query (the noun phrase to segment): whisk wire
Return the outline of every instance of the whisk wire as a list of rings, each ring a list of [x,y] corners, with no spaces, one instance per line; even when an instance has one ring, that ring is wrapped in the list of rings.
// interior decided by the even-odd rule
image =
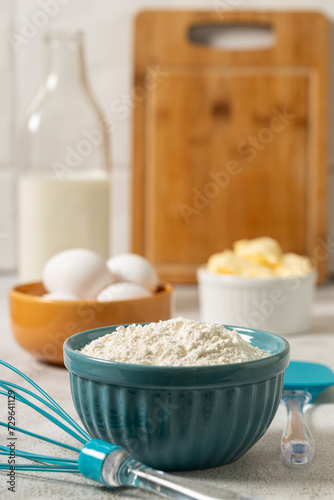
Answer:
[[[59,466],[38,465],[24,464],[15,464],[15,470],[20,471],[35,471],[48,472],[71,473],[80,473],[78,466],[71,468],[67,465],[65,466],[67,467]],[[11,470],[11,466],[8,464],[1,464],[0,470]]]
[[[35,399],[39,401],[46,406],[56,413],[69,423],[71,424],[72,423],[72,419],[66,414],[60,414],[57,408],[56,408],[51,404],[47,401],[31,391],[23,387],[13,383],[7,381],[1,380],[0,381],[0,387],[2,387],[7,390],[11,388],[15,388],[16,389],[15,393],[17,394],[17,390],[25,393],[29,395]]]
[[[77,431],[85,437],[88,442],[91,438],[91,436],[65,412],[61,406],[48,394],[36,383],[33,380],[18,369],[10,364],[0,359],[0,364],[6,367],[16,373],[25,380],[41,394],[45,397],[47,401],[49,401],[56,411],[59,416],[63,416],[64,419],[68,421]]]
[[[64,424],[50,413],[44,410],[33,403],[18,393],[16,393],[16,400],[30,407],[48,419],[60,428],[62,429],[76,439],[84,444],[89,440],[83,438],[75,432],[69,427]],[[0,395],[8,395],[6,392],[0,391]]]
[[[63,465],[70,464],[68,465],[77,464],[77,459],[63,458],[52,457],[39,454],[32,453],[16,449],[15,452],[15,456],[38,462],[53,463],[59,465]],[[0,446],[0,455],[5,455],[7,456],[10,451],[10,448],[4,446]]]
[[[55,445],[75,452],[80,453],[80,449],[75,447],[52,439],[26,430],[19,427],[13,426],[10,428],[16,432],[22,433],[30,436],[50,443]],[[0,426],[7,428],[8,428],[8,424],[0,421]]]
[[[56,413],[65,420],[80,434],[84,437],[85,441],[79,440],[84,443],[90,440],[91,436],[65,412],[58,403],[56,403],[52,397],[47,394],[44,390],[29,377],[19,370],[10,364],[0,359],[0,364],[6,367],[12,371],[16,373],[25,380],[41,394],[51,405]],[[39,399],[39,396],[29,391],[33,398]],[[27,393],[28,390],[18,386],[17,387]],[[44,399],[43,404],[47,404]],[[10,385],[6,381],[5,384]]]
[[[37,384],[25,374],[5,361],[0,360],[0,365],[5,367],[16,373],[36,390],[35,392],[14,383],[3,380],[0,380],[0,395],[7,397],[12,390],[15,394],[15,400],[30,407],[38,413],[45,417],[78,441],[84,444],[91,440],[89,434],[83,429]],[[20,471],[66,472],[67,473],[79,473],[78,459],[55,457],[39,454],[31,453],[26,451],[15,449],[15,456],[16,456],[35,463],[19,464],[15,462],[15,470]],[[10,425],[10,429],[50,443],[75,452],[80,454],[80,449],[24,429]],[[0,456],[10,456],[11,448],[4,446],[0,446]],[[12,465],[8,463],[0,463],[0,470],[12,470]],[[0,422],[0,426],[8,429],[8,423]]]

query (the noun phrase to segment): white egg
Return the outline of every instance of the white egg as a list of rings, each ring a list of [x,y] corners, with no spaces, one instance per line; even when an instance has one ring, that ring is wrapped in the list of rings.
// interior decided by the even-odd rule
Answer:
[[[120,254],[113,257],[107,261],[107,265],[110,271],[117,281],[122,281],[134,283],[148,289],[153,292],[156,290],[159,282],[157,274],[154,268],[147,259],[139,255],[130,253],[123,253],[125,254]]]
[[[147,289],[140,286],[136,284],[127,282],[120,282],[111,285],[107,287],[99,293],[97,297],[97,301],[101,302],[105,302],[123,300],[133,299],[137,298],[150,296],[151,294]]]
[[[44,300],[59,301],[76,301],[80,299],[76,296],[72,294],[63,292],[52,292],[44,294],[41,298]]]
[[[114,280],[105,262],[100,255],[93,251],[88,249],[70,249],[59,253],[52,257],[46,264],[43,271],[43,283],[47,291],[52,292],[62,292],[76,296],[80,299],[94,299],[99,292],[114,281]]]

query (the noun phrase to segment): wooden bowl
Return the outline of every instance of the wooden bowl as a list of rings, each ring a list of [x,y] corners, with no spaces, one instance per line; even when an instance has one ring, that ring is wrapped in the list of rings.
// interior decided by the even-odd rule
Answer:
[[[98,302],[94,300],[62,301],[50,301],[40,298],[46,292],[41,282],[35,282],[14,287],[9,292],[11,324],[14,337],[21,347],[30,352],[38,358],[56,365],[63,365],[63,343],[69,337],[80,332],[101,327],[121,324],[151,322],[171,319],[171,307],[172,285],[163,283],[155,293],[148,297],[127,300],[107,302]]]

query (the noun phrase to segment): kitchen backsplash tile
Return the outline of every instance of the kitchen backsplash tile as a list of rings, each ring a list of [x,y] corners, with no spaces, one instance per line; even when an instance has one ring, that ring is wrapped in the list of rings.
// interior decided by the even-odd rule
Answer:
[[[131,100],[131,72],[129,66],[122,66],[115,68],[101,68],[91,71],[89,78],[92,89],[99,103],[111,136],[111,154],[114,164],[129,166],[131,159],[131,116],[133,104]]]
[[[10,68],[12,60],[11,57],[11,50],[12,50],[11,46],[8,42],[7,34],[10,32],[10,26],[11,28],[9,17],[4,16],[3,18],[0,12],[0,68],[3,76],[4,72]]]
[[[5,169],[0,170],[0,270],[9,270],[15,268],[16,260],[16,253],[15,248],[16,234],[15,211],[15,179],[13,169],[14,168],[8,167]]]
[[[13,74],[10,68],[1,70],[0,87],[0,167],[13,162],[14,136],[14,119],[13,96]]]
[[[5,0],[1,2],[0,13],[0,72],[1,76],[0,81],[0,169],[2,170],[7,166],[13,162],[13,149],[14,117],[13,95],[14,77],[14,71],[13,66],[14,64],[12,48],[8,40],[7,36],[11,28],[13,10],[12,9],[13,5],[9,0]],[[1,213],[5,211],[7,207],[3,207],[4,201],[0,200],[0,207]]]
[[[0,170],[7,167],[6,166],[9,162],[13,162],[13,140],[14,142],[13,133],[13,118],[11,114],[0,114]]]
[[[41,11],[41,2],[33,0],[18,0],[19,5],[16,25],[19,33],[24,33],[24,21],[29,22],[34,34],[20,47],[20,52],[24,53],[22,60],[23,67],[30,67],[37,64],[36,57],[36,51],[45,32],[49,30],[65,29],[74,30],[79,29],[84,31],[87,39],[87,59],[89,67],[101,67],[118,66],[129,63],[130,58],[132,17],[126,8],[127,1],[117,5],[109,0],[95,0],[93,15],[92,14],[92,0],[80,0],[80,7],[78,7],[78,0],[72,0],[63,5],[54,0],[54,4],[58,4],[58,10],[53,15],[49,15],[44,25],[39,27],[34,22],[37,13]]]

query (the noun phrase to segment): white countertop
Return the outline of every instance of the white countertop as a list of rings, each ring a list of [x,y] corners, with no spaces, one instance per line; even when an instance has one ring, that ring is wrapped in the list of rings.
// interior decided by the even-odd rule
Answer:
[[[280,441],[286,418],[285,410],[281,405],[267,433],[242,459],[232,465],[208,470],[182,473],[181,476],[191,478],[194,487],[196,480],[208,484],[224,486],[260,499],[334,499],[334,386],[319,396],[315,404],[310,405],[306,411],[306,417],[315,441],[316,455],[310,464],[303,466],[290,466],[283,460],[280,449]],[[28,472],[16,475],[15,493],[7,491],[7,476],[0,472],[0,499],[26,499],[87,499],[96,496],[100,499],[121,498],[125,500],[136,498],[155,498],[152,494],[130,489],[109,490],[93,483],[78,475],[44,474],[40,473],[36,476]],[[0,358],[13,364],[23,371],[44,388],[70,415],[75,416],[75,411],[71,400],[68,374],[65,368],[54,367],[35,360],[15,343],[10,330],[7,294],[8,288],[15,283],[15,276],[0,276],[0,333],[1,345]],[[318,287],[312,312],[313,318],[312,332],[287,336],[291,349],[291,358],[325,363],[334,371],[334,282]],[[197,289],[193,286],[178,286],[175,291],[175,315],[182,315],[194,319],[199,319]],[[17,409],[18,426],[27,428],[31,425],[38,427],[40,434],[52,434],[53,425],[41,416],[32,413],[20,404]],[[0,420],[7,421],[7,399],[0,397]],[[29,447],[29,451],[46,452],[51,446],[37,443]],[[0,430],[0,444],[5,444],[7,431]],[[1,378],[9,379],[10,372],[0,369]],[[20,445],[23,450],[25,436],[19,436]]]

